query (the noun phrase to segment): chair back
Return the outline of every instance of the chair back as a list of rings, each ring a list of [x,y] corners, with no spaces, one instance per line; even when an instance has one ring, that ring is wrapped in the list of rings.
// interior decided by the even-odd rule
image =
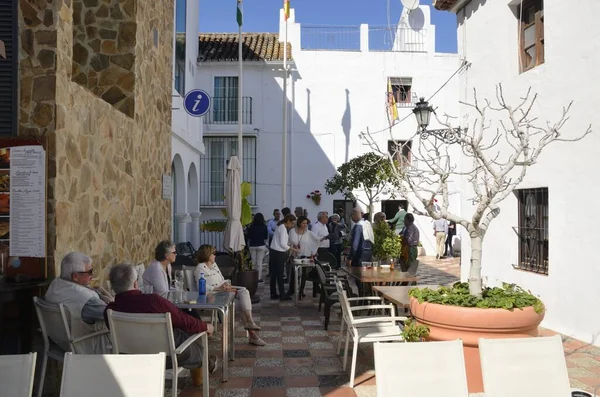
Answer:
[[[337,261],[335,257],[332,253],[325,251],[322,250],[318,252],[317,257],[318,261],[323,263],[327,262],[332,268],[339,266],[341,264],[337,264]]]
[[[483,382],[486,395],[495,396],[537,395],[546,397],[563,396],[570,396],[571,391],[561,336],[557,335],[550,337],[496,339],[479,339],[479,344]]]
[[[184,275],[184,282],[186,287],[188,291],[197,292],[198,290],[197,283],[196,285],[194,273],[195,268],[191,268],[187,266],[183,266],[182,268]]]
[[[167,358],[164,353],[145,355],[77,355],[67,352],[64,361],[60,397],[102,397],[106,396],[117,397],[134,397],[138,396],[155,397],[160,397],[164,396],[165,363]]]
[[[19,397],[32,397],[36,359],[36,352],[22,355],[0,355],[0,395],[4,396]]]
[[[176,246],[176,250],[177,256],[183,256],[192,257],[195,255],[196,251],[191,242],[187,241],[189,242],[182,242],[177,244]]]
[[[70,314],[65,308],[63,304],[54,304],[37,297],[33,297],[34,305],[44,340],[45,347],[48,348],[50,340],[58,345],[65,351],[72,351],[72,338],[70,330]]]
[[[353,318],[350,302],[348,301],[347,296],[342,283],[336,276],[335,281],[336,289],[342,310],[342,314],[343,318],[348,324],[352,324]]]
[[[137,275],[138,288],[142,289],[141,288],[143,285],[143,275],[145,271],[145,267],[144,263],[139,263],[133,267],[136,269]]]
[[[452,341],[435,342],[393,343],[374,343],[374,351],[375,371],[378,379],[376,387],[378,397],[393,397],[398,396],[401,389],[403,397],[469,397],[468,392],[463,349],[461,339]],[[410,365],[402,365],[408,361],[410,361]],[[489,392],[486,388],[486,397]]]
[[[107,313],[113,346],[113,352],[116,354],[124,353],[131,354],[153,354],[164,352],[169,356],[173,355],[175,350],[173,330],[170,313],[151,314],[129,313],[117,312],[109,309]]]
[[[238,264],[234,258],[229,255],[220,255],[215,257],[215,261],[225,279],[229,279],[233,281],[237,274]]]

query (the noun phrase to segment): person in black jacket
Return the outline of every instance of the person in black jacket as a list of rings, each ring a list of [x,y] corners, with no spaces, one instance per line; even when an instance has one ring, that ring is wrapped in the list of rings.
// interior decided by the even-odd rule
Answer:
[[[267,228],[264,217],[261,212],[254,215],[253,222],[247,227],[247,233],[248,245],[252,262],[258,272],[259,283],[263,282],[262,277],[262,269],[264,257],[268,251],[266,244],[269,238]]]
[[[452,247],[453,238],[456,234],[456,224],[454,221],[450,221],[448,227],[448,232],[445,243],[445,251],[444,256],[451,257],[453,257],[453,245]]]

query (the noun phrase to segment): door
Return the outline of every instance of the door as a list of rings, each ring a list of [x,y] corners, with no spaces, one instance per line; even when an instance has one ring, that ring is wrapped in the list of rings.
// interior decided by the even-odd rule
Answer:
[[[398,211],[398,208],[401,204],[405,211],[408,207],[408,203],[407,200],[383,200],[382,203],[381,209],[385,214],[387,219],[391,219],[395,216]]]
[[[350,200],[334,200],[333,203],[333,208],[331,214],[336,213],[337,213],[340,208],[344,211],[344,220],[346,225],[350,225],[350,218],[352,210],[355,206],[357,202]]]

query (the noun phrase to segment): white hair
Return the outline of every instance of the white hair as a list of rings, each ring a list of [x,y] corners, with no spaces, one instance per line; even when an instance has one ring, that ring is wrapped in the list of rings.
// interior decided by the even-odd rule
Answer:
[[[88,256],[80,252],[71,252],[64,257],[61,262],[61,273],[60,278],[67,280],[71,280],[72,273],[82,272],[86,272],[86,265],[92,264],[92,259]]]
[[[119,264],[112,267],[109,274],[109,280],[111,284],[111,287],[116,294],[132,290],[134,289],[134,284],[137,279],[137,272],[132,264]]]

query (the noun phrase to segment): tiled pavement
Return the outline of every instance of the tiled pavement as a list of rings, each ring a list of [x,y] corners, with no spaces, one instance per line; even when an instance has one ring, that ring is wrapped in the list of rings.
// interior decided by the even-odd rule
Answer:
[[[255,320],[263,327],[260,336],[269,344],[263,348],[248,345],[243,328],[236,327],[236,360],[230,363],[230,380],[225,383],[220,382],[221,370],[217,371],[210,379],[211,397],[257,397],[261,396],[278,397],[312,397],[375,396],[375,377],[372,346],[368,345],[359,346],[357,366],[357,377],[354,390],[348,387],[349,373],[342,371],[341,358],[336,351],[340,321],[337,310],[333,310],[329,330],[324,332],[322,312],[317,311],[318,300],[311,298],[311,283],[307,283],[306,298],[297,306],[292,302],[270,301],[268,285],[262,284],[259,288],[261,302],[254,306]],[[568,368],[572,387],[593,391],[593,385],[600,384],[600,349],[563,336]],[[436,284],[449,283],[457,280],[460,272],[458,259],[446,259],[437,261],[430,257],[422,258],[419,273],[421,284]],[[189,378],[179,384],[185,385],[179,397],[194,397],[202,395],[201,389],[191,386]],[[553,334],[548,330],[543,330],[544,335]],[[213,348],[218,349],[219,343],[212,343]]]

